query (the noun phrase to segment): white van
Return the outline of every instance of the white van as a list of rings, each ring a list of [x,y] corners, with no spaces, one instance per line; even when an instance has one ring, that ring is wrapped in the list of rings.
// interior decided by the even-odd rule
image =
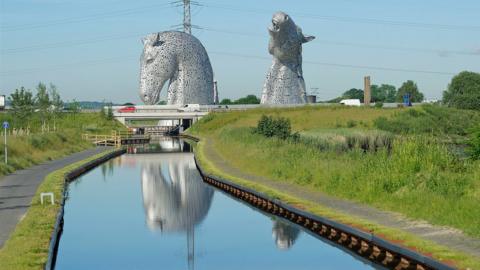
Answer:
[[[345,100],[341,100],[339,103],[346,106],[361,106],[361,103],[359,99],[343,99]]]
[[[179,111],[190,112],[199,112],[200,110],[200,105],[198,104],[187,104],[182,107],[183,108],[178,108]]]

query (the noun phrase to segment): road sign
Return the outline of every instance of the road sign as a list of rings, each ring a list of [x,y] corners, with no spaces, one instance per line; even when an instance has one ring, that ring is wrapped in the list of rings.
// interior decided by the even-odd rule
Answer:
[[[7,147],[7,132],[6,132],[9,127],[9,123],[6,121],[3,122],[4,134],[4,143],[5,151],[4,149],[5,155],[5,163],[6,165],[8,160]]]

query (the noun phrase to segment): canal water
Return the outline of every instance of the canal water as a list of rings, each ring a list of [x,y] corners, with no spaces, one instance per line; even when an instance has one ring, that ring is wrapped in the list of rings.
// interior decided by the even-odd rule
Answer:
[[[369,265],[340,249],[320,240],[287,221],[263,213],[203,183],[187,143],[171,139],[162,141],[146,149],[129,149],[136,154],[128,154],[115,158],[80,177],[68,186],[68,198],[65,205],[64,227],[59,243],[55,269],[268,269],[372,269]]]

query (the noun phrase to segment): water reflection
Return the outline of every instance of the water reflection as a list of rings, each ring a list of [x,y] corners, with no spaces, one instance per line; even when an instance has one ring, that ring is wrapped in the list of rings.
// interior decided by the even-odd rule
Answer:
[[[141,164],[141,181],[144,207],[146,215],[146,221],[150,229],[164,231],[187,231],[203,220],[207,214],[210,207],[213,195],[213,190],[204,184],[194,162],[193,154],[186,153],[184,154],[168,154],[167,157],[149,155],[142,159]]]
[[[278,249],[283,250],[287,250],[291,248],[300,234],[300,230],[297,228],[279,219],[274,219],[273,221],[272,236]]]
[[[185,141],[178,138],[164,137],[152,137],[150,144],[144,145],[134,145],[127,148],[127,152],[136,154],[145,153],[173,153],[192,152],[192,146]]]
[[[360,269],[371,268],[339,250],[326,244],[285,220],[256,211],[221,192],[214,195],[216,190],[203,182],[195,164],[193,155],[185,144],[177,139],[157,143],[153,148],[162,154],[129,154],[119,157],[84,175],[68,187],[69,197],[65,205],[64,225],[58,249],[56,269],[186,269],[271,269],[319,269],[319,261],[323,269]]]

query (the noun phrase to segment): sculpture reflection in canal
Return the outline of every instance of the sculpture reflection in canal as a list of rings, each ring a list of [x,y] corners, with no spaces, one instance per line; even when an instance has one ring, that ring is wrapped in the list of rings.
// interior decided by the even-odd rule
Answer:
[[[141,184],[146,223],[150,230],[164,233],[177,232],[186,233],[187,239],[187,258],[189,269],[194,269],[195,245],[194,247],[195,227],[203,221],[207,215],[213,200],[214,189],[203,182],[194,160],[193,153],[182,153],[182,143],[163,142],[161,146],[162,150],[167,150],[164,155],[140,154],[135,155],[135,159],[141,167]],[[291,248],[300,234],[300,230],[279,219],[273,218],[272,234],[276,247],[281,250],[287,250]]]
[[[196,167],[192,153],[182,153],[180,154],[148,155],[142,160],[141,173],[141,180],[144,208],[146,215],[146,222],[151,230],[158,230],[162,232],[186,232],[187,236],[187,259],[189,269],[193,269],[194,265],[195,245],[194,247],[195,226],[201,223],[206,216],[210,208],[214,192],[212,188],[204,184]]]
[[[207,214],[210,207],[213,196],[213,192],[212,188],[204,184],[199,173],[196,168],[192,153],[184,153],[182,154],[166,154],[166,158],[154,155],[148,156],[142,162],[141,176],[143,200],[147,223],[152,230],[158,230],[166,232],[185,231],[198,224],[204,219]]]
[[[287,250],[291,248],[300,234],[300,230],[297,228],[279,219],[274,219],[273,221],[272,236],[278,249],[283,250]]]

